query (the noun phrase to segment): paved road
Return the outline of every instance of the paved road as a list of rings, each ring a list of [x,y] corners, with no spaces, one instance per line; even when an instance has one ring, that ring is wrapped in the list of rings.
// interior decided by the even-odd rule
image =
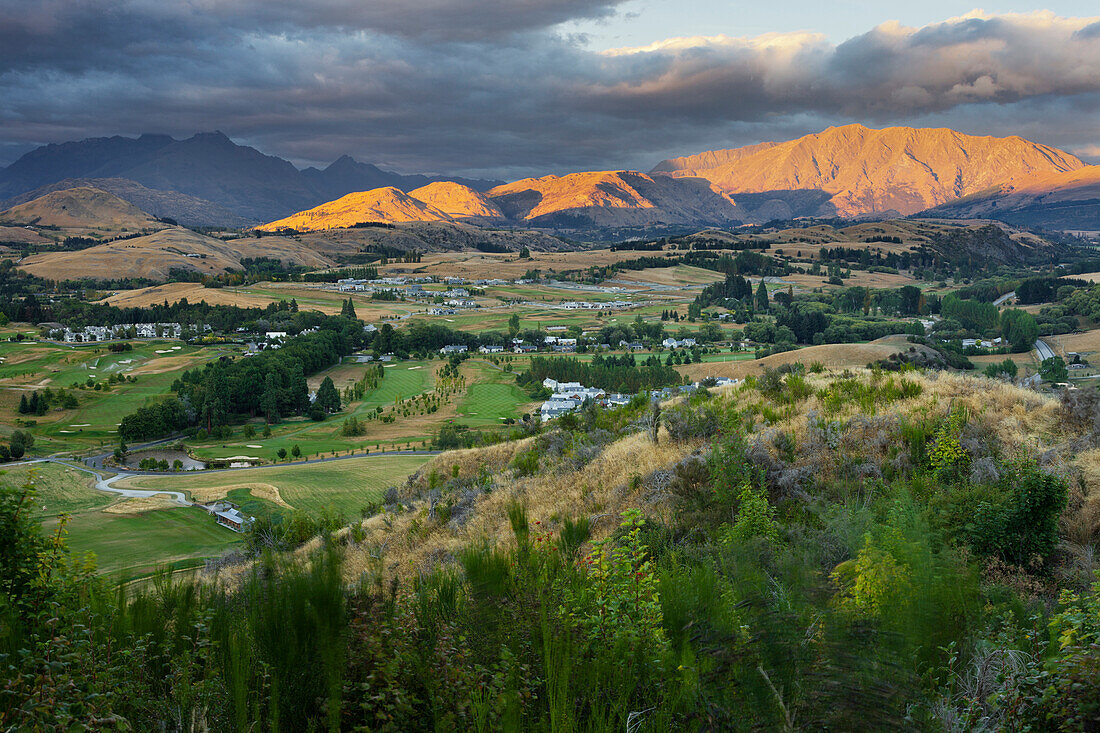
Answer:
[[[53,458],[42,458],[24,462],[25,464],[44,463],[56,463],[93,475],[97,480],[95,486],[97,490],[118,494],[125,497],[134,498],[145,498],[166,494],[170,496],[178,503],[187,507],[192,504],[182,492],[167,490],[148,490],[115,488],[112,483],[137,474],[124,472],[105,477],[98,472],[74,462]]]
[[[992,302],[994,306],[999,306],[1003,305],[1008,301],[1013,299],[1017,296],[1014,290],[1001,296]]]
[[[1055,354],[1051,347],[1040,339],[1037,339],[1033,346],[1034,350],[1037,352],[1040,362],[1055,356]]]

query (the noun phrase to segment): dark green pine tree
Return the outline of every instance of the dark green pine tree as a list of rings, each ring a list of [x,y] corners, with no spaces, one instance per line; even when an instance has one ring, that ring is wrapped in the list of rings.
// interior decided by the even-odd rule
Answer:
[[[27,414],[29,411],[29,407],[27,398],[25,392],[21,397],[18,409],[19,414]]]
[[[39,406],[39,395],[37,391],[33,392],[29,401],[27,405],[27,414],[37,414]]]
[[[261,409],[265,416],[266,424],[270,424],[278,421],[279,417],[278,410],[278,388],[274,374],[269,373],[266,377],[264,391],[261,398]]]
[[[755,306],[758,311],[765,312],[769,310],[769,301],[768,292],[763,277],[756,292]]]
[[[315,401],[315,406],[329,413],[339,411],[341,402],[339,394],[334,385],[330,377],[326,377],[319,387]]]

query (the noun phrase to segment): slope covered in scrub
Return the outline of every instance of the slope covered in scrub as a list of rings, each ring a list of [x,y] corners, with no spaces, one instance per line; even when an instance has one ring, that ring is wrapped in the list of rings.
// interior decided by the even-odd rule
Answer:
[[[95,716],[116,715],[145,730],[181,716],[209,729],[450,730],[1085,730],[1095,720],[1099,696],[1100,586],[1094,587],[1100,516],[1100,393],[1076,390],[1055,398],[982,377],[918,371],[811,373],[789,364],[722,390],[702,390],[656,409],[643,398],[615,411],[588,407],[542,426],[526,421],[509,442],[441,453],[387,496],[374,514],[288,554],[259,553],[251,566],[206,583],[161,580],[133,600],[99,600],[96,613],[66,606],[41,634],[103,639],[62,664],[73,686],[49,687],[52,677],[25,674],[0,695],[0,721],[21,725],[37,714],[12,701],[95,692]],[[81,582],[60,569],[56,598],[71,598]],[[7,615],[8,628],[33,635],[33,616]],[[41,587],[33,583],[12,608],[41,602]],[[140,664],[111,656],[140,640]],[[34,668],[47,652],[17,660]]]

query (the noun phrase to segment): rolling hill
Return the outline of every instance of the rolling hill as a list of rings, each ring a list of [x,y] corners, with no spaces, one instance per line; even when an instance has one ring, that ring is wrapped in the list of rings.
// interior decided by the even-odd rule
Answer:
[[[654,177],[632,171],[601,171],[525,179],[492,188],[483,195],[469,187],[451,182],[434,183],[406,194],[391,186],[350,195],[256,228],[268,231],[284,229],[311,231],[348,227],[360,222],[467,221],[478,223],[509,223],[517,226],[554,229],[588,229],[606,227],[709,223],[726,224],[737,223],[737,208],[703,179]]]
[[[242,238],[225,241],[209,237],[184,228],[172,227],[145,236],[111,242],[81,250],[43,253],[23,259],[19,264],[20,268],[40,277],[57,280],[144,278],[157,281],[164,281],[173,269],[210,274],[219,274],[231,269],[242,269],[241,258],[269,257],[296,264],[320,268],[330,266],[332,261],[299,242],[282,237]]]
[[[393,187],[385,187],[367,191],[352,193],[330,202],[257,227],[260,231],[277,231],[283,229],[290,229],[302,232],[351,227],[359,223],[372,222],[390,223],[416,221],[452,221],[450,215]]]
[[[1052,229],[1100,230],[1100,166],[1089,166],[1064,173],[1035,177],[1018,183],[1001,185],[927,210],[921,215],[968,219],[986,218],[996,219],[1020,226],[1037,226]]]
[[[185,226],[212,226],[245,227],[257,222],[238,215],[220,204],[176,191],[149,188],[129,179],[121,178],[67,178],[40,187],[12,198],[5,203],[9,206],[15,206],[56,191],[84,187],[91,187],[110,193],[159,218],[169,218]]]
[[[91,187],[77,187],[49,193],[13,207],[0,213],[0,223],[104,233],[130,232],[164,228],[168,226],[125,200],[105,191]]]
[[[732,150],[718,150],[662,161],[651,172],[665,176],[705,178],[733,199],[741,209],[760,211],[754,219],[812,216],[908,215],[984,190],[1045,175],[1063,174],[1085,167],[1081,161],[1068,153],[1018,137],[999,138],[966,135],[949,129],[898,127],[877,130],[853,123],[786,142],[761,144]]]
[[[308,168],[301,171],[287,160],[264,154],[254,148],[235,143],[222,133],[209,131],[179,141],[169,136],[148,134],[135,138],[116,136],[40,146],[0,171],[0,200],[6,200],[69,179],[126,179],[149,189],[177,192],[218,205],[249,224],[280,218],[355,191],[387,186],[410,190],[443,178],[418,175],[404,176],[343,156],[324,169]],[[486,189],[497,182],[462,180],[465,184]],[[207,221],[203,224],[231,224],[223,221]]]

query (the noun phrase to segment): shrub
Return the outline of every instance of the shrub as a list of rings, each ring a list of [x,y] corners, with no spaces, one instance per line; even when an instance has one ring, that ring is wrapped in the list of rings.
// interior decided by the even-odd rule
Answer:
[[[727,531],[722,540],[724,544],[744,543],[759,539],[769,542],[777,542],[779,538],[779,526],[775,519],[775,508],[769,503],[767,493],[762,489],[757,489],[745,482],[738,497],[738,510],[734,524]]]
[[[716,436],[719,431],[720,423],[716,409],[709,405],[700,405],[694,406],[686,402],[682,402],[664,410],[661,417],[664,425],[670,436],[674,441],[681,442],[698,438],[707,438]]]
[[[620,644],[635,645],[656,650],[667,644],[662,627],[662,615],[656,576],[645,545],[639,540],[640,531],[645,522],[638,510],[624,511],[621,527],[626,532],[621,542],[617,543],[611,538],[598,542],[582,563],[588,581],[565,588],[563,610],[565,616],[581,633],[583,637],[602,648],[614,647]]]
[[[538,449],[532,449],[517,453],[512,462],[512,466],[516,471],[518,476],[529,476],[534,474],[538,471],[540,455]]]

